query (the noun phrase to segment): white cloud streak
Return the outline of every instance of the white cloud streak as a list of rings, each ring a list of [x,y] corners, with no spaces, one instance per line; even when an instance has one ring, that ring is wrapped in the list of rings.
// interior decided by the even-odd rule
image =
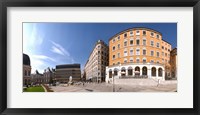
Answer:
[[[33,58],[44,60],[50,60],[54,62],[56,62],[56,60],[50,57],[43,55],[33,55]]]
[[[66,50],[59,44],[56,43],[52,41],[51,42],[53,45],[51,51],[58,54],[65,56],[68,56],[69,58],[70,54],[67,50]]]

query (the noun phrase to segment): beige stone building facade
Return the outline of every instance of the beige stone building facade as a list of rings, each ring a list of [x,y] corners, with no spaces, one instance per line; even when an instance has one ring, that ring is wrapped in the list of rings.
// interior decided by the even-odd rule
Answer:
[[[86,80],[91,80],[95,82],[100,82],[105,81],[105,75],[106,77],[105,69],[106,71],[106,66],[108,66],[108,62],[109,56],[108,48],[107,44],[103,41],[102,40],[98,40],[95,45],[84,67],[84,72]]]
[[[170,58],[171,72],[171,78],[173,79],[177,79],[177,61],[178,63],[177,58],[177,48],[175,48],[169,53],[171,53]]]
[[[159,32],[155,30],[148,28],[132,28],[125,30],[118,33],[109,39],[109,65],[106,69],[107,77],[106,75],[107,80],[108,80],[114,76],[121,78],[126,77],[138,77],[149,78],[165,80],[165,66],[169,64],[170,60],[170,58],[171,44],[162,39],[162,33]]]

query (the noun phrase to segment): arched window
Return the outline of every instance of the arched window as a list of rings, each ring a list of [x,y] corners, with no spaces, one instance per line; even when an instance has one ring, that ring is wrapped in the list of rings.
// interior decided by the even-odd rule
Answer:
[[[163,72],[162,68],[159,68],[158,71],[158,76],[161,77],[162,77]]]
[[[144,66],[142,69],[142,75],[147,75],[147,67]]]
[[[140,75],[140,69],[137,65],[137,67],[135,67],[135,75]]]
[[[126,72],[125,69],[126,71],[125,67],[122,67],[121,70],[121,76],[125,76],[126,74]]]
[[[109,73],[109,78],[112,78],[112,70],[110,68]]]
[[[133,75],[133,68],[132,67],[128,67],[128,75],[131,76]]]
[[[114,76],[117,76],[118,74],[118,69],[116,67],[114,70]]]
[[[156,68],[154,67],[152,67],[151,72],[152,76],[156,76]]]

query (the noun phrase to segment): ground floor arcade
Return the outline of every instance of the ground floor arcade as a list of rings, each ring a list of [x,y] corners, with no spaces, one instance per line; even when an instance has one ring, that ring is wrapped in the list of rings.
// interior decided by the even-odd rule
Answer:
[[[147,78],[158,79],[165,80],[164,76],[165,74],[164,66],[160,64],[124,64],[122,65],[118,65],[110,66],[106,67],[106,82],[107,82],[114,77],[115,78]]]

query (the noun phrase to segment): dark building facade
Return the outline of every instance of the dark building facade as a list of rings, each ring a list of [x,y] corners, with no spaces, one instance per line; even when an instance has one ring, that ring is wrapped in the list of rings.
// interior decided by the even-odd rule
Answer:
[[[31,64],[29,56],[27,54],[23,54],[23,86],[27,86],[31,84]]]
[[[69,81],[70,76],[72,76],[72,82],[79,81],[81,80],[81,75],[80,64],[66,64],[62,65],[57,65],[55,71],[55,79],[53,79],[57,82],[64,83],[68,83]]]

